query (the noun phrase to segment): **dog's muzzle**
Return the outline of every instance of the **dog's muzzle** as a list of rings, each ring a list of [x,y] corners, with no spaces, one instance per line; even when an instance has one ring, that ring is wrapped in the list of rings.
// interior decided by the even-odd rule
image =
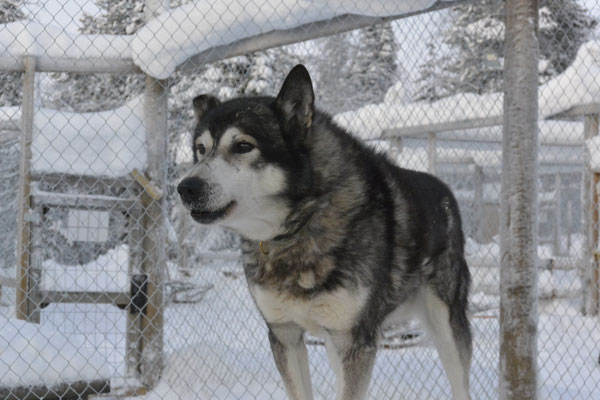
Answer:
[[[236,202],[232,201],[224,206],[217,209],[208,209],[207,206],[209,196],[210,188],[208,183],[196,177],[188,177],[179,183],[177,190],[185,206],[190,210],[190,214],[195,221],[202,224],[209,224],[226,217],[234,209]]]

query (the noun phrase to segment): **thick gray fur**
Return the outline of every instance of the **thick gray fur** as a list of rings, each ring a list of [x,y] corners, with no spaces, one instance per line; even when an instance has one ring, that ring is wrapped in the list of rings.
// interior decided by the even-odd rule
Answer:
[[[183,202],[200,222],[207,223],[205,211],[213,192],[227,199],[216,202],[235,204],[210,220],[241,233],[245,273],[251,293],[268,326],[272,351],[290,399],[304,400],[313,398],[303,335],[306,330],[326,338],[328,355],[337,377],[337,400],[365,399],[382,330],[386,325],[411,316],[418,317],[431,336],[445,368],[455,400],[469,400],[469,374],[472,350],[470,325],[466,315],[470,276],[464,257],[464,239],[456,200],[446,185],[431,175],[397,167],[384,155],[376,152],[333,123],[329,116],[315,109],[310,77],[304,66],[297,66],[290,73],[277,97],[242,98],[223,103],[205,95],[194,99],[197,121],[195,139],[210,132],[213,147],[180,184]],[[275,228],[254,233],[236,224],[244,193],[227,195],[213,181],[215,157],[258,176],[268,167],[281,173],[280,190],[263,198],[256,196],[256,203],[277,204],[285,213],[279,220],[272,216],[272,206],[259,209]],[[252,137],[256,148],[243,156],[219,146],[221,136],[232,127]],[[194,188],[203,188],[199,194]]]

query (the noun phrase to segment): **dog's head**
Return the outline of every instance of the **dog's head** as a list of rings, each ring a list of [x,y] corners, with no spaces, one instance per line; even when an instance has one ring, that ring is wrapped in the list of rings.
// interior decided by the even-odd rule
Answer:
[[[302,199],[311,187],[309,144],[314,114],[314,97],[311,80],[306,67],[299,65],[292,69],[285,80],[277,97],[240,98],[222,102],[209,95],[201,95],[194,98],[193,105],[196,118],[193,140],[194,166],[176,188],[184,205],[190,212],[193,219],[202,224],[217,224],[231,229],[250,239],[259,240],[268,240],[281,233],[286,219],[294,202]]]

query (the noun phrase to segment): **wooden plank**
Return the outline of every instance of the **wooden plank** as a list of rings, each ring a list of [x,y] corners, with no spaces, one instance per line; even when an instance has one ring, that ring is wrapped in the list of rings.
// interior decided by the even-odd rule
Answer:
[[[78,208],[100,210],[113,210],[117,209],[124,210],[129,210],[140,205],[137,199],[114,197],[110,196],[98,195],[69,194],[49,192],[39,191],[32,192],[32,200],[35,205],[40,205],[54,207],[59,207]]]
[[[129,304],[130,298],[129,293],[121,292],[106,292],[84,291],[47,291],[39,290],[34,295],[35,299],[39,304],[64,303],[100,304],[111,304],[125,306]]]
[[[31,181],[30,177],[31,167],[31,149],[33,132],[35,76],[36,62],[35,58],[30,56],[24,59],[24,66],[25,70],[24,79],[21,121],[21,129],[22,133],[20,144],[21,149],[19,171],[20,175],[19,184],[19,200],[17,246],[18,263],[16,280],[18,284],[16,292],[16,317],[20,319],[35,322],[32,318],[33,311],[33,305],[29,298],[30,286],[28,280],[30,265],[30,223],[26,221],[26,216],[30,211],[30,203]]]
[[[9,400],[37,400],[41,399],[48,400],[55,400],[84,399],[91,395],[110,392],[110,381],[106,379],[100,379],[89,381],[79,381],[68,383],[62,383],[50,386],[40,385],[8,387],[0,387],[0,399]]]
[[[37,68],[37,72],[61,72],[84,73],[116,73],[121,74],[142,73],[141,69],[134,63],[131,57],[113,58],[91,58],[85,59],[79,58],[59,57],[48,57],[42,55],[38,57]],[[0,71],[14,72],[23,71],[23,66],[16,60],[12,61],[7,58],[0,63]]]
[[[568,109],[552,115],[546,118],[548,119],[557,120],[578,120],[582,117],[586,115],[596,114],[600,114],[600,103],[596,102],[592,102],[594,103],[579,104],[572,107]]]
[[[480,135],[476,134],[462,135],[454,131],[440,131],[437,136],[438,142],[445,142],[449,143],[460,142],[471,142],[487,144],[502,144],[502,139],[501,134],[495,135]],[[366,142],[396,139],[396,138],[425,140],[427,138],[422,134],[405,134],[401,131],[405,128],[395,128],[397,129],[386,130],[380,138],[365,139]],[[555,137],[549,138],[540,138],[540,145],[551,147],[558,147],[562,148],[566,147],[577,148],[581,148],[584,144],[582,140],[576,139],[561,140]],[[423,125],[422,130],[428,129],[428,125]]]
[[[156,201],[160,200],[163,194],[161,189],[157,187],[149,180],[139,171],[134,168],[131,174],[136,181],[151,198]]]
[[[497,116],[495,117],[483,118],[467,119],[463,120],[419,125],[391,129],[384,131],[383,138],[406,137],[414,136],[417,137],[422,136],[424,137],[432,133],[438,133],[474,129],[488,127],[498,126],[502,125],[503,117],[501,116]]]
[[[536,261],[536,268],[541,271],[557,271],[555,270],[567,271],[578,270],[584,261],[583,258],[563,257],[555,257],[551,258],[538,258]],[[470,268],[474,270],[479,269],[500,269],[500,262],[497,257],[477,255],[465,257]]]
[[[92,187],[100,185],[108,189],[115,188],[131,188],[138,187],[138,185],[132,177],[128,175],[120,177],[108,177],[85,175],[80,175],[52,172],[47,172],[31,171],[31,179],[34,181],[39,181],[43,180],[45,183],[52,184],[64,183],[72,186],[78,184],[83,184]]]

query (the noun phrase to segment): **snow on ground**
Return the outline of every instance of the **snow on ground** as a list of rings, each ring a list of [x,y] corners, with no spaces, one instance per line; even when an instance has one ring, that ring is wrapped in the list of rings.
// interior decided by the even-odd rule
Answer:
[[[34,111],[34,128],[32,148],[32,169],[39,172],[51,172],[114,177],[126,175],[136,168],[142,170],[146,165],[145,131],[143,123],[143,104],[142,97],[137,97],[120,107],[113,110],[83,113],[68,112],[42,108]],[[16,107],[0,108],[0,120],[20,120],[20,110]]]
[[[39,325],[25,322],[12,318],[8,318],[0,313],[0,379],[0,387],[5,387],[46,384],[50,385],[81,380],[88,380],[110,378],[110,371],[106,368],[104,360],[98,352],[83,347],[84,339],[78,335],[63,335],[54,328],[43,324]]]
[[[81,34],[65,31],[62,27],[51,25],[43,25],[36,21],[22,20],[5,24],[0,24],[0,67],[10,67],[22,62],[22,58],[27,55],[34,56],[42,63],[53,62],[59,59],[110,59],[122,61],[131,59],[130,41],[132,36],[99,34]]]
[[[134,62],[147,73],[161,79],[167,78],[175,71],[176,67],[192,56],[212,47],[229,44],[238,40],[277,30],[291,29],[307,23],[325,20],[348,13],[367,16],[387,16],[398,15],[425,9],[434,4],[436,0],[407,0],[391,2],[383,0],[359,0],[315,1],[297,0],[240,2],[239,0],[229,0],[217,2],[200,1],[183,5],[157,17],[137,31],[131,43],[132,54]]]
[[[256,398],[285,399],[285,393],[270,353],[266,329],[249,295],[240,266],[222,263],[202,268],[195,277],[196,281],[215,285],[199,304],[172,304],[166,310],[167,366],[161,381],[154,391],[136,400],[165,400],[186,398],[231,400]],[[600,397],[600,369],[597,364],[600,336],[595,318],[582,317],[570,300],[545,303],[540,315],[539,354],[541,398],[554,400],[591,399]],[[428,342],[424,346],[395,350],[383,350],[379,352],[370,388],[370,398],[436,399],[450,397],[449,388],[434,348]],[[471,373],[473,399],[497,399],[498,331],[497,310],[489,310],[472,318],[474,334],[474,356]],[[329,366],[324,348],[320,346],[308,346],[312,381],[316,399],[329,399],[334,397],[334,376]],[[480,307],[484,303],[497,304],[497,296],[473,297]]]
[[[213,285],[198,304],[169,303],[165,311],[165,338],[166,368],[162,380],[152,392],[134,400],[207,399],[285,399],[285,393],[270,353],[266,328],[250,297],[240,265],[234,262],[216,261],[191,272],[193,277],[187,279],[201,286]],[[124,376],[125,312],[109,305],[71,304],[52,304],[42,311],[42,325],[36,326],[7,318],[13,307],[0,307],[0,371],[8,364],[15,373],[0,377],[0,385],[11,385],[46,382],[75,378],[83,379]],[[600,368],[597,364],[600,336],[596,319],[584,317],[579,313],[577,301],[565,299],[540,301],[539,338],[540,398],[551,400],[600,399]],[[426,342],[415,347],[379,351],[370,388],[370,399],[438,399],[450,397],[449,387],[434,348]],[[475,290],[472,296],[474,309],[484,310],[472,317],[474,337],[474,356],[471,377],[473,399],[497,399],[498,333],[498,296]],[[333,399],[334,379],[323,346],[308,346],[312,380],[316,399]],[[468,252],[488,253],[490,259],[497,256],[497,245],[481,245],[471,242],[467,246]],[[578,277],[555,275],[554,281],[564,285],[572,284]],[[478,274],[486,268],[471,267],[476,288]],[[173,268],[170,273],[171,279],[180,279]]]

